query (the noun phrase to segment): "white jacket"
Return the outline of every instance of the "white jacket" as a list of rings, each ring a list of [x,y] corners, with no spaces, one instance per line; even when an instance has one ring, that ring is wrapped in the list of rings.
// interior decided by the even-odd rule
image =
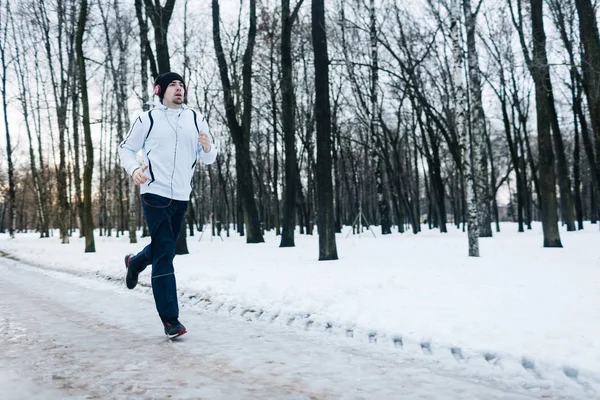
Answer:
[[[179,109],[170,109],[163,105],[159,106],[138,116],[133,123],[127,136],[119,146],[118,150],[122,165],[130,176],[140,165],[135,154],[142,149],[142,166],[148,166],[145,172],[148,181],[140,186],[141,193],[151,193],[174,200],[188,201],[191,190],[191,182],[198,157],[204,164],[210,164],[214,162],[218,152],[206,121],[203,115],[184,105]],[[211,139],[211,148],[210,152],[205,152],[198,141],[200,131],[207,133]]]

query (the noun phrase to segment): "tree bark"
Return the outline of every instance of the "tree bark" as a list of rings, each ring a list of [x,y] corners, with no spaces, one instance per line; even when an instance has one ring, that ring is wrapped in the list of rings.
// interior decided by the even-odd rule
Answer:
[[[73,83],[71,86],[71,97],[72,131],[74,160],[73,169],[73,177],[75,189],[75,198],[73,201],[75,205],[75,217],[79,226],[79,236],[80,238],[85,236],[84,229],[85,231],[84,212],[81,172],[80,138],[79,129],[80,120],[79,107],[79,91],[80,93],[79,83],[80,75],[75,73],[75,69],[78,66],[73,65],[72,76],[73,74]]]
[[[94,226],[92,214],[92,180],[94,161],[93,148],[93,144],[91,136],[87,82],[87,78],[85,62],[83,50],[83,38],[87,17],[87,0],[82,0],[80,9],[76,40],[76,49],[79,72],[79,77],[83,115],[83,123],[86,157],[84,169],[84,177],[83,181],[84,189],[83,208],[85,236],[85,252],[95,252],[94,230]]]
[[[579,28],[581,40],[583,45],[582,64],[584,85],[584,89],[588,102],[593,130],[595,133],[595,156],[593,164],[593,172],[596,199],[600,199],[600,37],[596,17],[596,10],[591,1],[592,0],[575,0],[576,5],[579,18]],[[590,145],[590,151],[588,151],[588,157],[592,162],[593,154]],[[600,213],[600,201],[596,201],[598,207],[597,212]],[[582,132],[583,139],[585,144],[586,137],[584,132]]]
[[[543,0],[531,0],[531,12],[533,47],[533,53],[531,61],[531,73],[535,84],[539,159],[539,180],[541,196],[540,200],[544,241],[544,247],[562,247],[558,226],[557,204],[555,187],[556,181],[554,167],[554,155],[552,143],[550,120],[551,114],[549,102],[550,80],[546,50],[546,38],[543,21]]]
[[[485,115],[482,103],[482,88],[476,43],[475,21],[479,8],[473,13],[471,6],[471,0],[463,0],[463,7],[465,18],[468,59],[468,66],[469,86],[471,97],[471,110],[470,114],[471,138],[473,157],[473,177],[478,211],[479,237],[492,237],[490,204],[492,200],[487,157]]]
[[[8,173],[9,185],[8,192],[9,224],[9,234],[11,238],[15,238],[16,216],[16,196],[14,171],[13,154],[11,142],[11,138],[8,119],[8,111],[7,94],[6,90],[8,62],[7,63],[8,32],[9,22],[8,17],[10,4],[8,0],[6,1],[6,20],[0,20],[0,26],[2,38],[0,44],[0,56],[2,72],[2,87],[1,87],[3,107],[3,113],[5,125],[7,159],[8,167]]]
[[[580,155],[579,132],[576,113],[574,116],[574,137],[573,160],[574,191],[574,196],[576,216],[578,225],[577,226],[578,230],[583,230],[583,209],[580,190],[581,186],[580,159]]]
[[[458,135],[460,139],[461,157],[461,170],[463,178],[463,186],[465,191],[467,206],[468,254],[472,257],[479,257],[479,232],[478,209],[475,200],[475,187],[471,164],[471,155],[469,148],[474,152],[478,150],[474,145],[469,147],[468,130],[465,121],[465,117],[466,111],[464,107],[467,102],[463,68],[464,60],[463,52],[460,42],[460,4],[458,0],[453,0],[450,32],[453,46],[453,56],[454,60],[453,71],[453,80],[455,87],[455,106],[454,113],[456,129]]]
[[[140,31],[140,46],[141,68],[141,77],[142,87],[146,87],[148,80],[148,76],[147,67],[149,62],[151,69],[151,73],[153,77],[158,76],[158,69],[157,69],[153,51],[148,40],[148,32],[149,30],[145,16],[143,14],[143,9],[142,0],[135,0],[135,4],[136,16]],[[142,93],[142,103],[145,104],[148,100],[147,91],[143,90]]]
[[[329,67],[324,0],[312,0],[312,39],[314,55],[315,81],[315,115],[317,135],[317,164],[316,169],[317,185],[319,251],[319,261],[326,260],[338,260],[335,236],[335,217],[333,203],[332,163],[331,154],[331,124],[329,86]]]
[[[277,85],[275,74],[275,45],[274,40],[271,40],[270,45],[269,80],[269,90],[271,105],[271,124],[273,131],[273,164],[272,181],[274,206],[273,204],[274,211],[276,236],[280,236],[282,233],[282,224],[280,208],[279,189],[279,163],[278,138],[279,134],[278,123],[278,112]]]
[[[295,126],[295,117],[296,101],[294,91],[293,78],[292,45],[291,40],[293,24],[303,0],[299,0],[294,10],[290,14],[290,0],[281,0],[282,12],[281,63],[282,74],[281,79],[282,105],[282,126],[284,137],[285,165],[285,186],[283,206],[283,217],[280,247],[295,247],[294,235],[296,216],[296,175],[297,166]]]

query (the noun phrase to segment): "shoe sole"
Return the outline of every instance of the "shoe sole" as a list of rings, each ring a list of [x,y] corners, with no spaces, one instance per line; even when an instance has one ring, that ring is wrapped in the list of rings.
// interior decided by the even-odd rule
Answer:
[[[188,332],[186,330],[182,330],[177,333],[173,335],[168,335],[166,336],[170,339],[173,339],[178,337]]]

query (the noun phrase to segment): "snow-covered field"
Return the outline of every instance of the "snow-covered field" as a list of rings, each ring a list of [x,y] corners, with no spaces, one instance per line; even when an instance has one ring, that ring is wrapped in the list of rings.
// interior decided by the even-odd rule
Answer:
[[[600,394],[600,244],[599,226],[587,224],[584,231],[574,232],[561,231],[563,249],[543,249],[541,226],[536,224],[532,231],[518,234],[516,224],[507,224],[494,237],[480,240],[481,258],[468,258],[466,234],[451,227],[451,233],[441,235],[437,230],[381,236],[376,228],[376,239],[369,232],[346,238],[346,231],[337,237],[339,261],[318,262],[318,236],[296,235],[296,248],[279,248],[279,239],[271,232],[266,233],[264,244],[247,245],[244,237],[211,238],[206,233],[200,242],[199,235],[188,237],[189,255],[175,257],[178,286],[182,299],[181,319],[184,324],[190,308],[197,308],[259,323],[283,324],[326,334],[352,336],[355,340],[408,353],[441,355],[475,362],[514,365],[543,378],[564,377],[585,388],[588,394]],[[6,235],[0,236],[0,251],[34,265],[84,276],[119,279],[124,276],[123,255],[138,251],[149,242],[148,238],[140,239],[138,244],[130,244],[127,237],[96,237],[96,253],[84,253],[84,240],[72,236],[70,244],[61,245],[58,238],[39,239],[37,234],[19,234],[12,240]],[[149,268],[140,277],[141,285],[134,291],[149,291]]]

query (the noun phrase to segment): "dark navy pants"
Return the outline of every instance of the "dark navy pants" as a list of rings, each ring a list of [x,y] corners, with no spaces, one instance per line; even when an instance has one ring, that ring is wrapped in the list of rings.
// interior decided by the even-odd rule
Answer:
[[[182,227],[187,208],[188,202],[184,201],[171,200],[154,194],[146,193],[141,196],[145,218],[151,237],[151,243],[139,253],[130,259],[130,265],[134,272],[141,273],[148,265],[152,265],[152,289],[158,314],[163,321],[169,321],[179,317],[179,313],[175,278],[173,264],[176,241]]]

